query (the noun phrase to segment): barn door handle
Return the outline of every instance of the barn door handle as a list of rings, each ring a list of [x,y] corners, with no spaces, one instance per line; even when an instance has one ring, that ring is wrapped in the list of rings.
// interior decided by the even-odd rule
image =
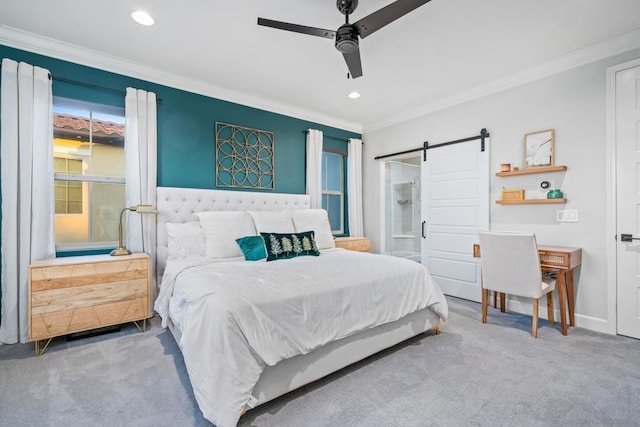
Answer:
[[[425,233],[425,227],[426,221],[422,221],[421,228],[421,232],[422,238],[426,238]]]
[[[621,234],[621,241],[624,242],[631,242],[634,240],[640,240],[640,238],[634,237],[630,234]]]

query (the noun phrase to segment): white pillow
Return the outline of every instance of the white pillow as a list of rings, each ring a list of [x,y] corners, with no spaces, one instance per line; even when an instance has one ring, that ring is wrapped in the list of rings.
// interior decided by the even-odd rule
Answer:
[[[298,233],[306,231],[314,231],[315,238],[318,249],[327,249],[335,247],[335,242],[332,234],[327,211],[323,209],[298,209],[291,212],[296,231]]]
[[[168,259],[185,258],[193,256],[205,256],[205,237],[198,221],[183,223],[167,223],[168,247]]]
[[[284,210],[282,211],[248,211],[252,217],[257,231],[259,233],[265,232],[270,233],[295,233],[295,228],[292,219],[290,210]]]
[[[251,215],[244,211],[215,211],[213,212],[201,212],[196,214],[199,218],[201,226],[204,232],[206,246],[205,247],[205,252],[207,256],[215,258],[225,258],[243,256],[240,248],[236,241],[236,239],[257,234]]]

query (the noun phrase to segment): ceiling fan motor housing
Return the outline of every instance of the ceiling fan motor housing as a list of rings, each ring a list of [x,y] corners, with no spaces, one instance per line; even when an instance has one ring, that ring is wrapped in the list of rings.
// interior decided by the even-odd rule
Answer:
[[[335,41],[335,45],[336,49],[343,53],[348,53],[352,52],[358,48],[359,44],[358,33],[356,28],[349,24],[343,24],[336,32]]]

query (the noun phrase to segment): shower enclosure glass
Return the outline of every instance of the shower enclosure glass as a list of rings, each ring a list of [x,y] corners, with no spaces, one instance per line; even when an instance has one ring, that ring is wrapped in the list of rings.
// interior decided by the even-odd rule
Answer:
[[[420,262],[420,226],[421,222],[420,211],[420,157],[410,159],[389,161],[385,162],[385,253],[389,255],[404,257]]]

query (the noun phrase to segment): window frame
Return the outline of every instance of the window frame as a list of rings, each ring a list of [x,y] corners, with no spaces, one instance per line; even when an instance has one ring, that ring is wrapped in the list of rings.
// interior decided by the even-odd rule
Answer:
[[[125,109],[122,107],[116,107],[99,103],[89,102],[57,96],[53,96],[53,104],[52,115],[56,107],[83,110],[87,110],[92,114],[89,118],[89,142],[93,143],[93,113],[112,115],[125,118]],[[88,185],[87,192],[87,203],[91,207],[92,198],[91,183],[106,184],[119,184],[126,185],[126,181],[125,177],[108,176],[100,175],[86,175],[74,173],[68,173],[54,172],[54,186],[56,181],[62,181],[79,182],[83,183],[83,192],[84,190],[84,185]],[[108,241],[76,243],[61,243],[55,242],[55,249],[57,253],[61,253],[81,251],[101,250],[115,248],[118,244],[118,240],[113,241]],[[54,144],[52,160],[56,158],[62,158],[83,160],[83,169],[87,164],[91,165],[92,159],[82,155],[66,153],[63,149],[57,151]],[[65,217],[85,215],[85,213],[55,213],[54,207],[54,222],[56,216],[60,215]],[[94,219],[91,215],[91,208],[89,206],[88,216],[89,224],[93,223]],[[52,140],[56,138],[52,134]],[[124,209],[126,203],[126,199],[123,206]],[[91,225],[89,225],[89,230],[91,230]]]
[[[322,166],[322,193],[323,207],[324,205],[324,196],[340,196],[340,229],[334,230],[333,228],[331,231],[333,235],[345,235],[345,186],[345,168],[347,153],[343,150],[335,149],[327,147],[323,147],[322,157],[324,161],[324,153],[339,155],[341,160],[340,173],[340,191],[332,190],[324,190],[326,180],[325,177],[325,168]],[[326,209],[328,211],[328,205]]]

